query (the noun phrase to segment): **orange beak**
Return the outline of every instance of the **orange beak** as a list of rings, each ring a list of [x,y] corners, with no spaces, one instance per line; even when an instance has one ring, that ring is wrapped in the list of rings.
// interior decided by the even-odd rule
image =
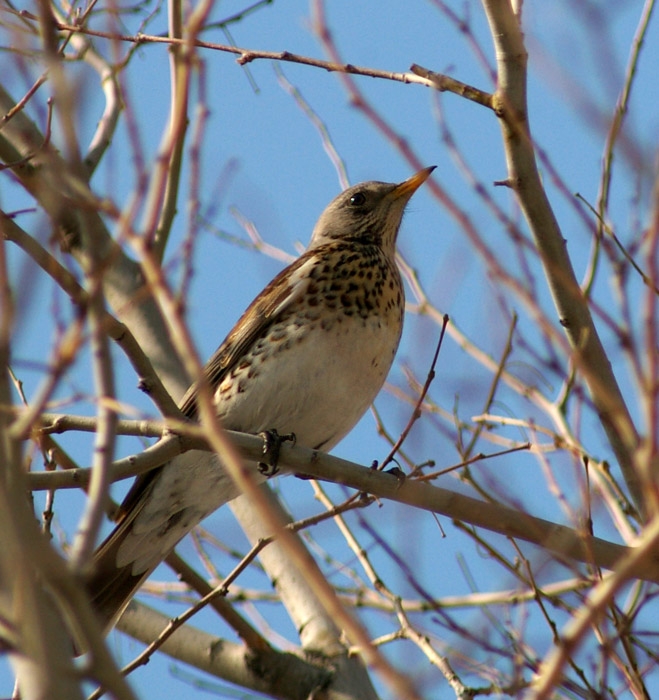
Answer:
[[[398,199],[400,197],[405,197],[409,199],[413,194],[429,177],[436,167],[437,166],[431,166],[419,171],[411,177],[396,186],[390,194],[394,199]]]

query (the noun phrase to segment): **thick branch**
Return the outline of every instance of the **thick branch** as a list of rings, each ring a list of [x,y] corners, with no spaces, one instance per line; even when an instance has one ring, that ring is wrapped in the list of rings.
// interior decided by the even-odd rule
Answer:
[[[160,648],[165,654],[219,677],[248,689],[286,700],[302,700],[309,697],[315,697],[315,693],[330,682],[333,674],[326,669],[316,667],[293,655],[267,650],[257,654],[240,644],[235,644],[186,625],[175,632]],[[118,624],[118,629],[147,644],[151,643],[168,626],[169,618],[154,610],[136,602],[131,602]],[[321,697],[333,698],[346,697],[330,690]]]
[[[566,247],[566,242],[547,197],[538,170],[528,120],[526,92],[527,70],[527,56],[520,27],[509,0],[483,0],[495,46],[498,70],[498,87],[494,100],[495,111],[500,118],[509,175],[507,183],[515,192],[534,238],[561,323],[572,347],[577,367],[584,376],[600,419],[619,464],[631,495],[638,508],[643,511],[643,490],[636,463],[639,438],[594,323],[585,297],[576,278]]]
[[[341,484],[377,496],[426,510],[507,536],[516,538],[539,546],[566,560],[575,560],[613,570],[629,548],[600,539],[499,504],[489,503],[412,479],[401,482],[396,476],[368,468],[339,458],[302,447],[285,444],[281,447],[279,466],[287,471]],[[176,436],[163,440],[139,455],[125,458],[113,464],[114,479],[126,478],[153,468],[193,445],[201,449],[202,441]],[[36,490],[52,488],[79,488],[89,481],[89,469],[80,469],[67,472],[41,472],[28,474],[29,486]],[[263,443],[260,437],[227,431],[232,441],[246,459],[257,461],[262,458]],[[644,561],[634,576],[659,583],[659,558],[655,557]]]

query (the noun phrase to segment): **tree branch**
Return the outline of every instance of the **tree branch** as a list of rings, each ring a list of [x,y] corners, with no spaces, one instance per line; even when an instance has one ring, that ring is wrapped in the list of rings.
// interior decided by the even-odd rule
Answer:
[[[499,504],[489,503],[417,480],[409,479],[401,482],[395,475],[381,472],[317,451],[284,443],[281,448],[279,464],[280,469],[343,485],[360,491],[449,517],[496,533],[526,541],[548,550],[564,560],[575,560],[613,570],[629,548],[600,539]],[[201,449],[202,441],[198,438],[171,436],[162,440],[139,455],[129,457],[116,461],[112,466],[112,480],[128,478],[154,468],[190,448]],[[30,487],[34,490],[61,488],[79,488],[89,482],[90,469],[80,469],[63,472],[35,472],[27,476]],[[259,437],[226,430],[227,436],[245,459],[256,462],[262,458],[263,442]],[[647,558],[635,574],[638,578],[659,582],[659,557]]]
[[[522,210],[535,240],[560,321],[568,337],[578,369],[584,376],[600,419],[619,464],[632,498],[640,512],[645,511],[643,479],[643,471],[638,461],[639,437],[600,339],[587,303],[575,275],[562,232],[549,202],[538,172],[529,124],[526,94],[526,69],[527,55],[518,19],[514,13],[509,0],[483,0],[494,43],[498,69],[498,86],[494,102],[495,112],[500,119],[508,168],[508,184],[516,193]]]

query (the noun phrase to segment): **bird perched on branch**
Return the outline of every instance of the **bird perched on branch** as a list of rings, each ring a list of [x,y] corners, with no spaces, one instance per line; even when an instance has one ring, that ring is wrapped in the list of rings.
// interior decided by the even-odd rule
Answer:
[[[276,430],[279,434],[293,433],[299,445],[328,452],[355,426],[381,389],[394,359],[402,331],[404,308],[404,287],[395,261],[396,239],[406,205],[416,190],[425,182],[435,167],[428,167],[400,184],[366,182],[350,187],[333,200],[318,219],[308,249],[279,275],[256,297],[205,367],[205,378],[212,391],[218,416],[224,428],[253,434]],[[238,495],[230,478],[209,454],[192,450],[137,479],[120,507],[116,527],[95,553],[92,573],[87,583],[95,606],[106,626],[113,624],[145,579],[191,529],[221,505]],[[189,419],[196,419],[196,387],[192,386],[183,399],[180,408]]]

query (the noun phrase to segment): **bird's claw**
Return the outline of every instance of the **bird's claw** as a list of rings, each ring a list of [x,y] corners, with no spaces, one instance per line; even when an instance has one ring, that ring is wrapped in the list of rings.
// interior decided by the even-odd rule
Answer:
[[[383,473],[392,475],[396,477],[400,484],[404,483],[406,476],[405,472],[397,465],[389,469],[384,470]],[[377,460],[373,460],[373,461],[370,467],[373,470],[379,470],[380,468],[379,464]]]
[[[294,446],[296,442],[296,437],[294,433],[280,435],[276,429],[271,429],[262,432],[257,435],[263,439],[263,454],[267,461],[258,463],[258,469],[260,473],[267,477],[272,477],[278,473],[278,463],[281,446],[284,442],[291,442]]]
[[[402,469],[399,466],[395,466],[390,469],[386,470],[384,473],[392,475],[396,477],[401,486],[405,481],[406,475]]]

